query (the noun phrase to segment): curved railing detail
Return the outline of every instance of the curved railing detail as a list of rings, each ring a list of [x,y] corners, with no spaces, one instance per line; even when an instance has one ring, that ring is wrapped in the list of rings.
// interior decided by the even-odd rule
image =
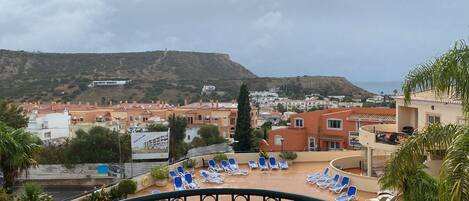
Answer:
[[[250,201],[252,197],[260,198],[264,201],[279,201],[283,200],[306,201],[322,201],[324,200],[303,195],[269,190],[259,189],[251,189],[229,188],[209,188],[207,189],[198,189],[177,191],[167,192],[133,198],[126,199],[125,201],[148,201],[165,200],[169,201],[184,200],[184,201],[190,198],[199,197],[199,201],[212,200],[216,201],[221,200],[229,200],[230,197],[232,201]]]

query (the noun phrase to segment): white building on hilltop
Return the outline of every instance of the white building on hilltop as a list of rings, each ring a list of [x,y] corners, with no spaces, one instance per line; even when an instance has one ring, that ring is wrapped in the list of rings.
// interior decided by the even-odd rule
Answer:
[[[205,94],[210,94],[215,92],[216,88],[215,86],[211,85],[204,85],[202,88],[202,92],[200,93]]]
[[[122,86],[130,83],[132,81],[128,80],[103,80],[101,81],[93,81],[87,86],[91,88],[93,87],[100,86]]]
[[[37,114],[37,111],[30,114],[27,130],[32,133],[39,137],[43,141],[54,141],[60,139],[65,139],[70,137],[70,117],[67,110],[62,113]]]

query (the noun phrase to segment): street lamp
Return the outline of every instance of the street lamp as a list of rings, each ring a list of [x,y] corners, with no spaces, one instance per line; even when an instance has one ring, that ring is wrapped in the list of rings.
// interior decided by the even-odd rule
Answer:
[[[284,138],[283,137],[280,139],[281,143],[281,150],[283,153],[284,149]]]

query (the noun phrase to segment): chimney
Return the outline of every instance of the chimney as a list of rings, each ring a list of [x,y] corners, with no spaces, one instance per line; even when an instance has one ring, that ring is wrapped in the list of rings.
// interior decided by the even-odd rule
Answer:
[[[214,107],[214,103],[212,99],[210,100],[211,106],[212,109]]]
[[[188,105],[188,103],[187,96],[184,100],[184,105]]]
[[[154,104],[154,101],[152,99],[151,103]]]
[[[113,104],[112,99],[109,103],[110,106],[114,105]]]
[[[98,103],[96,102],[93,103],[95,104],[93,105],[98,106]]]
[[[126,99],[125,104],[128,104],[128,101]]]
[[[86,105],[89,106],[91,104],[88,102],[86,102]]]
[[[81,105],[83,103],[80,101],[79,100],[78,105]]]
[[[122,99],[119,103],[120,104],[124,103],[123,102]]]
[[[69,100],[66,104],[69,105],[71,104]]]
[[[199,104],[201,107],[202,105],[202,99],[200,99]]]
[[[219,102],[217,98],[216,103],[216,107],[218,110],[219,106]]]

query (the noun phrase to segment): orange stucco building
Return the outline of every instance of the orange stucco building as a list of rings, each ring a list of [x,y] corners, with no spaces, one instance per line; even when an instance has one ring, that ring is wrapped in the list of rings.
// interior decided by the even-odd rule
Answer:
[[[329,150],[354,149],[359,148],[358,137],[358,129],[364,125],[382,123],[395,123],[396,110],[385,108],[335,108],[295,114],[290,117],[290,127],[273,130],[269,132],[267,143],[262,146],[265,151],[311,151],[320,150],[324,151]]]
[[[26,103],[22,104],[23,109],[28,113],[46,114],[53,113],[62,113],[66,111],[70,117],[70,124],[72,136],[75,131],[81,128],[85,130],[94,126],[102,126],[110,128],[112,130],[119,130],[124,133],[129,127],[145,127],[151,124],[165,122],[173,115],[180,116],[186,118],[189,128],[198,127],[205,125],[213,125],[218,127],[221,137],[230,138],[234,133],[237,116],[237,102],[225,102],[211,101],[209,102],[199,102],[188,104],[181,106],[174,106],[162,102],[152,103],[121,103],[113,105],[99,106],[96,104],[91,104],[49,103],[45,104],[37,103]],[[252,107],[251,116],[251,120],[252,127],[256,127],[258,112],[256,107]]]

